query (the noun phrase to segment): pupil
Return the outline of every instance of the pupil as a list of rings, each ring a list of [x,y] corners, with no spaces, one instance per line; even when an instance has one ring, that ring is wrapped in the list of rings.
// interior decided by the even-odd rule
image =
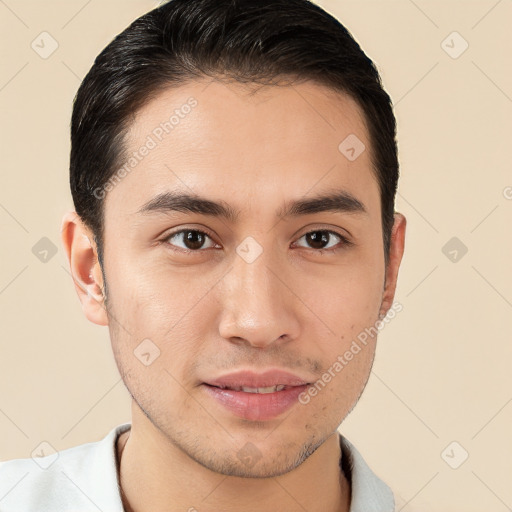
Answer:
[[[328,233],[324,231],[317,231],[315,232],[309,233],[306,235],[308,244],[314,248],[322,248],[328,244]]]
[[[185,240],[185,244],[190,250],[200,249],[204,242],[204,239],[203,234],[197,231],[187,231],[186,233]]]

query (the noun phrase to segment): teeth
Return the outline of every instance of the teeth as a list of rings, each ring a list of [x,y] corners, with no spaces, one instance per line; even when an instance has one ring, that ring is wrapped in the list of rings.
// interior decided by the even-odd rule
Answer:
[[[271,393],[282,390],[286,387],[283,385],[275,385],[277,386],[264,387],[254,388],[242,386],[239,390],[250,393],[258,393],[262,394]]]

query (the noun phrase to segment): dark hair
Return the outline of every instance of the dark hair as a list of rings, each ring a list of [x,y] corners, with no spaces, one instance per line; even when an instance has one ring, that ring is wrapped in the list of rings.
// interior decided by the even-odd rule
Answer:
[[[291,82],[311,80],[351,96],[363,110],[370,137],[372,166],[380,188],[384,255],[388,263],[395,197],[399,173],[396,142],[396,124],[390,98],[383,88],[377,69],[343,25],[317,5],[307,0],[171,0],[140,17],[121,33],[100,53],[80,86],[74,101],[71,126],[70,185],[76,211],[86,226],[91,229],[97,246],[100,265],[103,269],[103,233],[104,187],[119,168],[125,151],[124,138],[136,112],[164,89],[178,86],[195,79],[224,76],[242,83],[277,84],[277,78],[287,77]]]

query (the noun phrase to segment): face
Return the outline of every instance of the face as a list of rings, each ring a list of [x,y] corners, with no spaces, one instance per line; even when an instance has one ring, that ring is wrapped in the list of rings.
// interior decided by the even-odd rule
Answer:
[[[371,339],[348,361],[343,357],[359,334],[376,323],[382,310],[385,274],[379,188],[370,165],[370,143],[360,107],[350,98],[310,82],[294,86],[266,87],[251,91],[242,85],[205,81],[162,92],[138,113],[126,138],[129,163],[105,198],[104,269],[108,287],[108,323],[117,366],[148,428],[204,466],[223,474],[243,476],[275,476],[295,468],[333,433],[357,401],[368,378],[375,350],[375,338]],[[339,146],[350,135],[355,151]],[[327,371],[331,376],[327,383],[322,377]]]

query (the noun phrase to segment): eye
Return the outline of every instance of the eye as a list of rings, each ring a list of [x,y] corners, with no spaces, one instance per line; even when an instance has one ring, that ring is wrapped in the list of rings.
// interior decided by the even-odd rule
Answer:
[[[184,229],[171,234],[166,237],[164,241],[181,249],[187,251],[196,251],[217,246],[208,234],[202,231],[190,229]]]
[[[336,232],[328,230],[315,230],[307,233],[300,237],[296,243],[299,246],[313,249],[322,250],[331,249],[335,250],[341,241],[341,246],[350,246],[352,244],[347,238]],[[303,238],[307,245],[303,245],[299,243]]]

